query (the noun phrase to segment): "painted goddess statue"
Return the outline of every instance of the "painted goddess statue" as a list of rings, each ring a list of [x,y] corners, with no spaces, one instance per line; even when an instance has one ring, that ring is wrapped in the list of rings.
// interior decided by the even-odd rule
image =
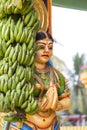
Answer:
[[[22,124],[20,129],[18,123],[10,123],[4,127],[3,130],[41,130],[60,130],[60,127],[59,120],[56,114],[56,111],[65,110],[69,109],[70,105],[70,92],[68,88],[68,83],[66,79],[60,71],[56,70],[53,66],[49,64],[49,61],[53,53],[53,43],[54,41],[52,37],[49,33],[41,32],[41,31],[37,33],[36,38],[36,43],[39,47],[40,49],[36,52],[35,65],[35,72],[34,76],[35,82],[34,96],[35,98],[38,102],[39,107],[39,111],[36,114],[32,115],[27,114],[26,117],[27,120],[23,123]]]

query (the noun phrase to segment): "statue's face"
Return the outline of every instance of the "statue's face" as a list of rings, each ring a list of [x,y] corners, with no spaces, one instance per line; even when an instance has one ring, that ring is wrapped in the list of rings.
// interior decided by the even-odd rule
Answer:
[[[36,60],[35,61],[40,63],[44,63],[48,62],[51,57],[53,53],[53,43],[51,39],[46,38],[42,40],[38,40],[37,43],[37,45],[41,48],[37,51],[36,56]]]

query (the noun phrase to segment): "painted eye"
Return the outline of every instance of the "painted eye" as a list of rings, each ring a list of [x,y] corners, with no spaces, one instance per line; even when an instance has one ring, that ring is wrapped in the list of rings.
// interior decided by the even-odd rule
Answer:
[[[40,46],[40,49],[45,49],[45,47],[44,46]]]
[[[54,48],[52,46],[48,48],[51,50]]]

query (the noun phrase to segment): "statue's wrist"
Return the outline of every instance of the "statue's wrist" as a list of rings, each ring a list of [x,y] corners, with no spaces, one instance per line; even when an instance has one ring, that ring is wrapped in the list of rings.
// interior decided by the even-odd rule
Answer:
[[[61,103],[60,102],[59,100],[57,108],[58,111],[63,109],[61,108],[63,107]]]

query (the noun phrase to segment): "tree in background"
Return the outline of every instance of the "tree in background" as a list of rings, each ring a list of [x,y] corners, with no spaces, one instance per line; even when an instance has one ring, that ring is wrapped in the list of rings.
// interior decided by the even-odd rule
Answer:
[[[84,66],[85,62],[85,55],[83,54],[80,56],[77,52],[76,54],[73,58],[73,65],[74,73],[71,72],[71,77],[70,75],[72,82],[73,80],[73,90],[71,94],[72,96],[73,107],[72,105],[73,108],[70,109],[72,109],[72,113],[80,114],[83,113],[81,114],[86,114],[87,113],[86,108],[87,110],[87,103],[86,99],[87,97],[85,91],[84,85],[81,83],[80,76],[81,69],[80,69],[83,64]]]

